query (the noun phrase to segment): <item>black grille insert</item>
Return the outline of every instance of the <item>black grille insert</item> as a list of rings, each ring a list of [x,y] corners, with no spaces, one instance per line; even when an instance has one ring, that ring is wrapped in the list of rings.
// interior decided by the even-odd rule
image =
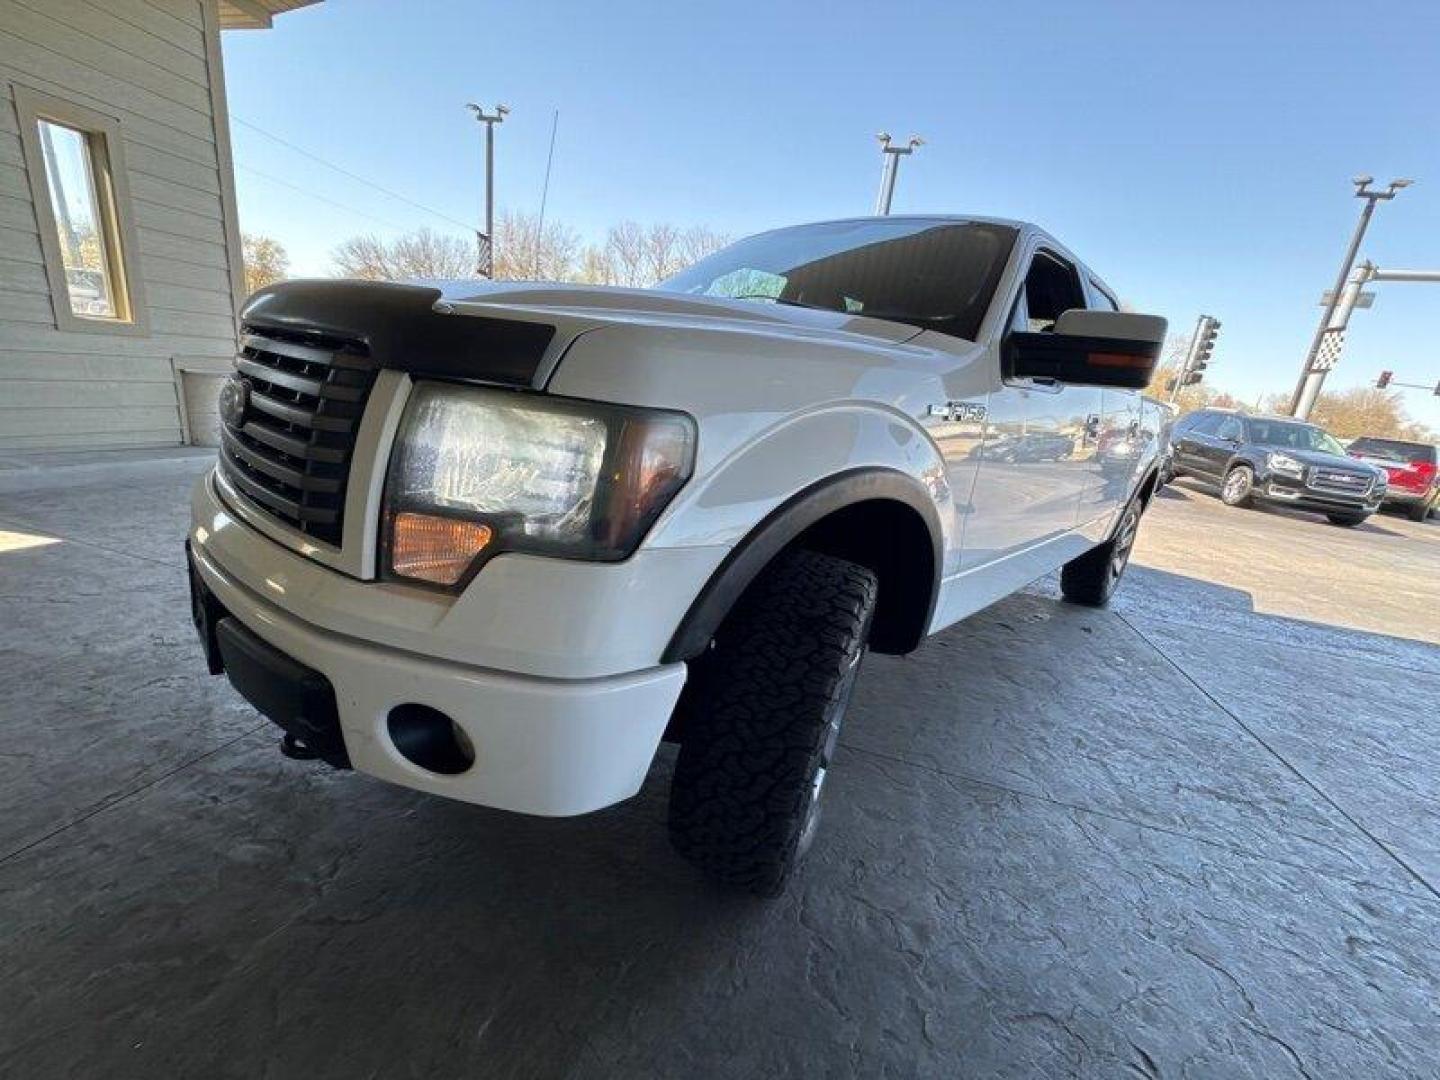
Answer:
[[[233,378],[244,385],[242,409],[227,416],[222,408],[220,465],[225,476],[237,490],[263,510],[320,541],[337,546],[341,545],[346,487],[353,447],[377,369],[363,348],[330,337],[245,328]]]

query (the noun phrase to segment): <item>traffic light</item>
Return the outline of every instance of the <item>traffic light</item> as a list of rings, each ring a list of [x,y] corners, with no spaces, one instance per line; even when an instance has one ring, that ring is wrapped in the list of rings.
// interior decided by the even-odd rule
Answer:
[[[1221,322],[1212,316],[1202,316],[1197,327],[1197,336],[1190,363],[1186,368],[1183,378],[1183,385],[1191,385],[1201,382],[1203,373],[1212,357]]]
[[[1380,373],[1375,386],[1379,389],[1384,389],[1388,387],[1393,378],[1393,371],[1385,370]]]

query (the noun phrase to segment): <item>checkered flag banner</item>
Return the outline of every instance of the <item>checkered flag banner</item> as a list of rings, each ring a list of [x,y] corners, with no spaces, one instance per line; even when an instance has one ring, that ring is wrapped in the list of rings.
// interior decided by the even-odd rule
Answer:
[[[476,230],[477,256],[477,273],[481,276],[487,278],[493,277],[493,254],[491,238],[479,230]]]
[[[1343,351],[1345,332],[1344,328],[1332,328],[1325,331],[1318,351],[1310,369],[1313,372],[1328,372],[1336,367]]]

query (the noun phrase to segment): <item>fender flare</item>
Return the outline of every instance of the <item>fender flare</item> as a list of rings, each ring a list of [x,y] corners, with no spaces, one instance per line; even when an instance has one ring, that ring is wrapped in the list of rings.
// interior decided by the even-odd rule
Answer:
[[[898,502],[918,512],[926,524],[932,544],[933,570],[928,608],[923,625],[928,628],[938,598],[944,555],[943,532],[935,503],[921,483],[904,472],[890,468],[864,467],[835,474],[798,492],[776,507],[735,546],[698,594],[678,626],[662,657],[663,664],[688,660],[702,654],[734,604],[769,562],[805,531],[831,513],[859,503],[880,500]]]

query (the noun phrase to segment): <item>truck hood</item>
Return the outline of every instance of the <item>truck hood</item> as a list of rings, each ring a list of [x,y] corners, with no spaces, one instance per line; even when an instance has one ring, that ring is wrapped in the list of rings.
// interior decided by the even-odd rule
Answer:
[[[1292,449],[1281,447],[1265,447],[1266,452],[1283,453],[1299,461],[1306,466],[1316,466],[1354,473],[1373,473],[1381,476],[1385,476],[1385,470],[1347,455],[1338,455],[1320,451]]]
[[[503,316],[507,310],[533,317],[548,314],[567,322],[576,321],[599,325],[619,322],[660,324],[672,326],[726,323],[758,331],[824,335],[847,334],[894,343],[906,342],[923,332],[921,327],[846,313],[759,301],[621,287],[543,283],[466,281],[423,282],[440,290],[442,304],[458,313]]]
[[[363,352],[376,367],[519,387],[542,388],[573,340],[592,329],[616,325],[690,329],[728,329],[798,338],[901,343],[923,332],[914,326],[848,314],[760,302],[605,287],[472,281],[399,283],[349,280],[291,280],[258,290],[241,309],[241,322],[246,335],[269,335]]]

